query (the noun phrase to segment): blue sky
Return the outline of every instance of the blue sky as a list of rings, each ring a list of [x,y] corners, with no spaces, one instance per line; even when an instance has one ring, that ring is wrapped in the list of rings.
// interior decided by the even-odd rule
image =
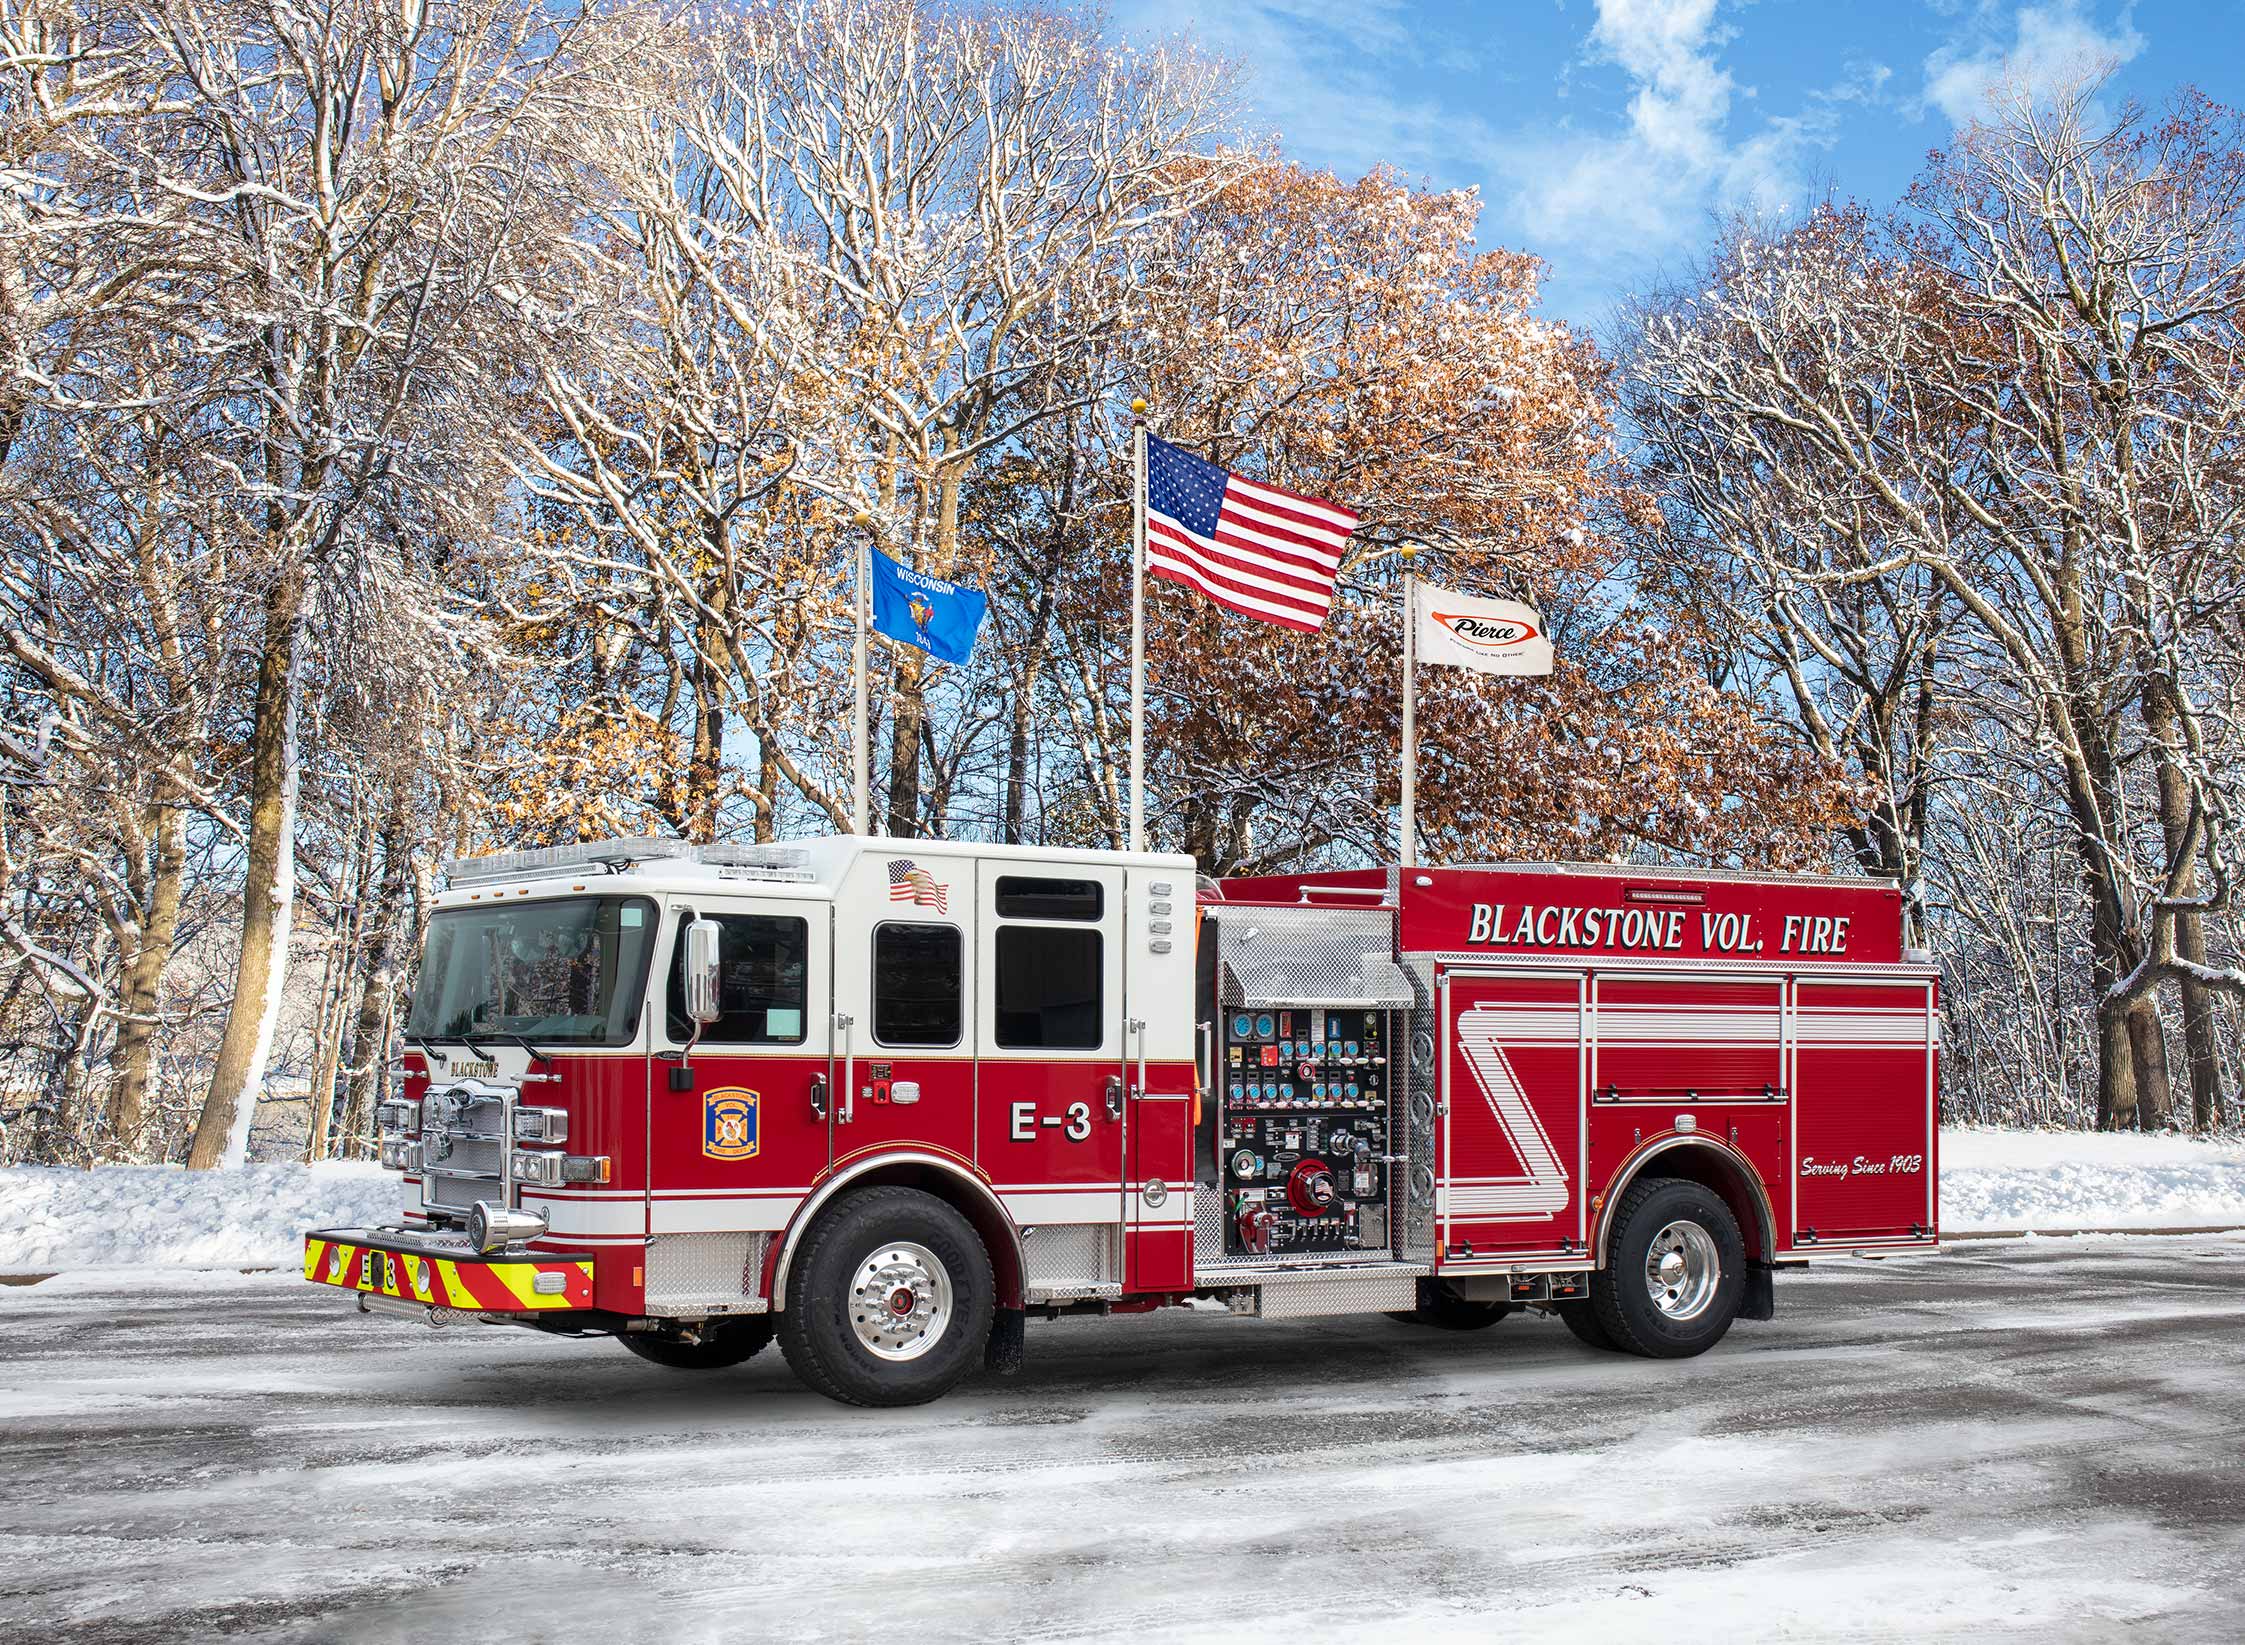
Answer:
[[[1185,32],[1250,66],[1256,117],[1294,159],[1354,176],[1384,160],[1438,186],[1480,188],[1483,243],[1533,251],[1550,265],[1545,311],[1595,329],[1616,299],[1692,256],[1717,213],[1743,206],[1784,212],[1827,190],[1878,205],[1893,201],[1999,76],[2045,84],[2086,59],[2119,63],[2112,93],[2154,105],[2185,82],[2229,103],[2245,103],[2245,0],[2038,0],[1872,0],[1228,0],[1114,0],[1113,26],[1134,37]]]

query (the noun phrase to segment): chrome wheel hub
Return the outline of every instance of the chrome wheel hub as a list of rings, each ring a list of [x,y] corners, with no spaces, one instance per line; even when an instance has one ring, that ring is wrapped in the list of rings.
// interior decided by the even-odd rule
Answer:
[[[947,1267],[930,1249],[911,1241],[886,1242],[867,1255],[856,1268],[848,1299],[851,1326],[859,1342],[876,1357],[892,1361],[912,1360],[930,1350],[948,1330],[954,1311],[954,1290]]]
[[[1648,1294],[1656,1310],[1672,1320],[1689,1320],[1703,1313],[1712,1303],[1721,1279],[1720,1259],[1713,1237],[1695,1221],[1677,1220],[1665,1225],[1654,1234],[1646,1255],[1645,1276]]]

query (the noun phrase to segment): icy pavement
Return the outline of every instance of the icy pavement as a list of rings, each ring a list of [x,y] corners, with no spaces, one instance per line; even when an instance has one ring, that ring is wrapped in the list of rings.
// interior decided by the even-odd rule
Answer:
[[[1450,1335],[1373,1319],[1272,1323],[1190,1314],[1033,1324],[1025,1372],[908,1413],[850,1412],[799,1390],[773,1352],[732,1373],[672,1374],[603,1343],[359,1319],[341,1298],[281,1276],[63,1277],[0,1295],[0,1637],[60,1641],[517,1641],[1260,1639],[1791,1640],[2235,1640],[2245,1557],[2244,1237],[2195,1236],[1998,1244],[1781,1278],[1777,1322],[1742,1327],[1706,1358],[1667,1366],[1592,1353],[1553,1322],[1516,1317],[1483,1334]]]

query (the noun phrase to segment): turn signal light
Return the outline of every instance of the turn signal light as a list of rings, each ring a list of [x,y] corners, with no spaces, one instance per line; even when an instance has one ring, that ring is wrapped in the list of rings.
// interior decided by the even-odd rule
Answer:
[[[379,1162],[385,1168],[404,1171],[416,1171],[421,1168],[422,1158],[420,1145],[403,1137],[385,1136],[379,1144]]]

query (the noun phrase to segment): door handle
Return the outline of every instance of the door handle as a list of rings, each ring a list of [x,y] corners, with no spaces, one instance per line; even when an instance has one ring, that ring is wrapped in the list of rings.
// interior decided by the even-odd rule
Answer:
[[[854,1120],[854,1048],[851,1041],[850,1032],[854,1020],[849,1014],[837,1013],[834,1019],[836,1029],[842,1041],[843,1053],[843,1089],[836,1123],[848,1124]]]
[[[1112,1120],[1119,1120],[1123,1114],[1124,1094],[1124,1084],[1121,1075],[1108,1075],[1105,1082],[1105,1106],[1108,1117]]]
[[[810,1080],[810,1103],[815,1117],[823,1121],[829,1117],[829,1089],[826,1074],[814,1073]]]

